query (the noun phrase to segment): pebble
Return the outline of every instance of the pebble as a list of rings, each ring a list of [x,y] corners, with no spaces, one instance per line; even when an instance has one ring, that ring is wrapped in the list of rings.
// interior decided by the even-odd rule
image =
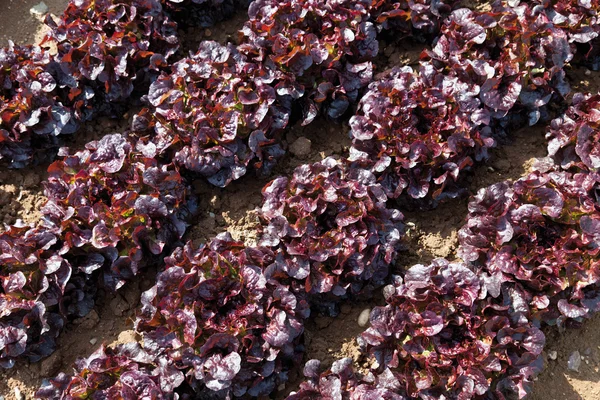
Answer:
[[[290,145],[290,152],[297,157],[301,157],[309,155],[311,151],[312,142],[308,139],[304,137],[300,137]]]
[[[278,386],[277,390],[280,391],[281,391],[285,390],[286,386],[285,384],[282,384]]]
[[[92,310],[88,315],[75,321],[79,326],[80,328],[84,330],[88,330],[93,328],[99,323],[100,319],[98,313],[94,310]]]
[[[111,310],[115,316],[123,316],[127,310],[129,310],[130,307],[128,303],[120,294],[116,294],[109,304],[109,306]]]
[[[586,76],[590,76],[592,72],[588,69],[586,69],[584,73]]]
[[[60,351],[56,351],[49,357],[43,360],[40,365],[40,371],[43,376],[54,376],[60,369],[62,361],[62,355]]]
[[[90,339],[89,343],[92,345],[95,345],[97,343],[98,339],[97,338],[94,338]]]
[[[48,11],[48,7],[43,1],[38,4],[34,6],[29,10],[30,14],[37,16],[41,16],[45,15]]]
[[[556,360],[558,355],[557,356],[557,351],[553,350],[554,351],[549,351],[548,354],[548,358],[552,360]]]
[[[581,356],[579,352],[578,351],[574,351],[569,358],[567,368],[572,371],[579,372],[579,369],[581,365]]]
[[[365,308],[360,314],[358,318],[358,325],[361,327],[366,327],[369,323],[369,318],[371,310],[370,308]]]
[[[14,390],[15,396],[17,400],[25,400],[25,396],[21,391],[19,387],[15,387]]]
[[[212,212],[209,212],[210,219],[211,218],[215,218],[216,214]]]

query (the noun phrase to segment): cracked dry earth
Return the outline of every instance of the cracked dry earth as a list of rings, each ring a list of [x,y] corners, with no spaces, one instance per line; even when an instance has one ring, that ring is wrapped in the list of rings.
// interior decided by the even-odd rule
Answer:
[[[117,294],[101,293],[95,309],[86,317],[70,322],[59,339],[58,350],[51,356],[37,364],[21,362],[11,370],[0,372],[0,400],[30,399],[44,377],[52,376],[61,371],[69,372],[76,358],[90,355],[102,342],[110,346],[138,339],[132,327],[141,292],[153,285],[155,271],[149,270]],[[560,332],[555,329],[546,329],[547,340],[544,371],[538,378],[530,400],[600,400],[600,314],[578,328]],[[224,231],[249,244],[256,240],[255,228],[257,221],[254,210],[261,202],[260,190],[269,180],[246,176],[225,189],[215,188],[201,181],[195,182],[194,187],[200,198],[202,213],[187,235],[187,239],[205,241]],[[432,211],[409,211],[405,213],[410,226],[406,250],[401,253],[394,268],[402,269],[417,263],[426,263],[437,257],[456,258],[457,232],[466,217],[468,198],[451,200]],[[354,338],[364,329],[357,322],[364,310],[383,303],[383,299],[377,297],[367,303],[344,304],[337,318],[313,317],[306,326],[307,359],[318,358],[327,366],[338,357],[352,357],[359,367],[364,364]],[[528,171],[533,159],[545,155],[544,126],[515,131],[508,143],[500,143],[489,163],[475,169],[468,183],[470,192],[505,179],[517,179]],[[330,155],[341,156],[350,144],[347,126],[321,121],[306,127],[293,127],[286,137],[290,152],[273,174],[290,174],[294,167],[303,163],[317,161]],[[0,169],[0,222],[12,225],[18,218],[30,223],[39,218],[39,210],[45,200],[41,183],[45,179],[47,164],[20,171]],[[0,14],[0,45],[5,46],[9,38],[19,44],[35,43],[45,34],[40,18],[30,15],[29,9],[39,1],[25,0],[1,0],[3,8]],[[377,63],[378,71],[383,72],[393,65],[415,65],[423,45],[404,41],[399,44],[384,45]],[[207,38],[224,42],[232,39],[244,20],[245,14],[241,11],[236,17],[210,30],[182,31],[185,49],[194,49],[201,40]],[[129,122],[126,118],[122,120],[102,119],[84,127],[68,145],[76,149],[82,148],[85,143],[109,133],[125,130]],[[574,90],[599,92],[600,88],[600,73],[573,68],[568,74]],[[569,356],[576,350],[582,355],[582,362],[578,372],[567,369]],[[51,14],[59,14],[66,6],[67,0],[45,0]],[[301,377],[292,375],[292,380],[275,397],[282,398],[299,384]]]

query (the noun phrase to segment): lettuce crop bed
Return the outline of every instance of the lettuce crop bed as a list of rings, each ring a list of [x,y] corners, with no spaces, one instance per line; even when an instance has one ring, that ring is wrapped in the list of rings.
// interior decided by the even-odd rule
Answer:
[[[594,381],[600,338],[567,347],[556,332],[593,331],[600,306],[600,8],[598,1],[494,1],[478,5],[454,0],[253,0],[69,0],[62,11],[39,18],[47,34],[35,44],[12,43],[0,49],[0,204],[4,226],[0,231],[0,392],[4,398],[75,399],[423,399],[541,399],[566,394],[568,383],[552,379],[569,356],[562,347],[582,352],[585,363],[571,355],[570,372]],[[585,390],[598,393],[592,383]]]

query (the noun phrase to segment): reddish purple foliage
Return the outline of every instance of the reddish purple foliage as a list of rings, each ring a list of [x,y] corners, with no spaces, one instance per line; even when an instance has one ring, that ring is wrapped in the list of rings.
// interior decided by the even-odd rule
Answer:
[[[490,130],[481,114],[481,103],[477,95],[479,88],[475,85],[468,85],[454,77],[442,75],[429,66],[424,66],[416,76],[409,66],[394,70],[382,79],[369,85],[369,90],[361,100],[357,114],[351,118],[350,122],[353,145],[348,159],[358,165],[371,169],[377,176],[389,197],[396,198],[405,192],[412,198],[419,199],[428,196],[434,199],[455,195],[459,191],[453,183],[459,179],[461,172],[475,162],[487,158],[487,150],[494,145]]]
[[[300,361],[302,356],[300,340],[303,329],[303,321],[309,314],[307,302],[291,292],[288,287],[265,275],[264,269],[275,261],[276,254],[267,248],[247,247],[226,235],[218,237],[209,244],[198,248],[189,243],[183,248],[179,248],[166,260],[166,269],[157,277],[157,284],[142,295],[142,309],[135,328],[143,335],[145,349],[153,355],[164,355],[185,374],[188,382],[200,397],[248,396],[255,397],[271,393],[279,384],[287,380],[287,371]]]
[[[443,25],[440,36],[434,43],[432,50],[423,55],[422,59],[428,61],[441,72],[454,76],[466,84],[479,86],[477,92],[485,107],[483,111],[486,118],[502,119],[517,104],[518,110],[526,113],[530,125],[535,124],[540,118],[545,117],[545,107],[553,97],[559,98],[569,93],[569,87],[562,67],[573,58],[567,35],[564,31],[550,22],[545,14],[538,12],[526,4],[515,7],[504,6],[502,2],[496,2],[492,11],[484,12],[461,9],[454,11]]]
[[[123,285],[124,281],[136,275],[143,266],[160,255],[181,238],[186,229],[186,216],[187,186],[173,165],[161,165],[156,161],[154,149],[120,134],[105,135],[101,140],[88,143],[85,150],[72,154],[60,153],[65,157],[49,166],[45,193],[49,200],[42,210],[45,218],[60,227],[62,242],[61,254],[67,254],[78,270],[91,275],[96,269],[103,269],[105,284],[114,290]],[[151,253],[150,259],[143,256]]]
[[[197,173],[208,178],[210,182],[222,187],[244,175],[250,160],[258,159],[256,166],[268,171],[274,159],[283,153],[276,133],[287,125],[290,109],[288,105],[279,101],[272,84],[278,75],[277,71],[249,61],[232,46],[223,46],[215,42],[206,41],[201,44],[197,53],[174,64],[172,73],[158,78],[151,86],[147,98],[152,107],[138,114],[134,122],[134,130],[141,132],[151,129],[150,136],[158,151],[189,171]]]
[[[0,324],[0,366],[7,368],[13,367],[16,357],[25,356],[34,362],[50,354],[54,349],[56,339],[64,322],[58,311],[63,307],[63,297],[66,290],[73,289],[68,287],[72,272],[71,264],[56,251],[59,238],[57,230],[53,227],[16,225],[11,227],[0,236],[0,258],[2,264],[0,268]],[[81,297],[81,308],[89,310],[89,301]]]
[[[521,311],[535,313],[535,318],[551,323],[563,324],[568,318],[579,319],[600,308],[600,298],[594,290],[600,279],[600,263],[597,259],[600,222],[600,210],[597,199],[600,177],[596,173],[536,172],[513,183],[502,182],[480,190],[469,206],[469,213],[466,225],[459,232],[460,247],[457,253],[481,273],[485,282],[485,288],[491,297],[497,297],[509,290],[513,298],[520,298]]]
[[[50,26],[51,31],[45,42],[55,42],[58,48],[57,60],[65,75],[64,80],[60,84],[68,93],[68,98],[76,104],[76,109],[82,113],[81,118],[86,118],[87,109],[92,107],[91,97],[96,95],[95,108],[110,106],[107,102],[122,102],[127,100],[135,89],[145,92],[153,76],[157,75],[160,70],[167,67],[167,62],[179,47],[179,40],[176,33],[176,24],[169,20],[158,0],[72,0],[57,24],[49,15],[45,22]]]
[[[600,95],[593,95],[576,94],[573,99],[573,104],[564,114],[552,121],[547,133],[549,156],[562,168],[566,170],[585,171],[598,171],[600,167]]]
[[[183,376],[174,366],[161,364],[136,343],[128,343],[113,349],[101,347],[86,359],[81,359],[76,362],[75,369],[77,375],[73,377],[60,373],[54,380],[44,382],[36,394],[36,398],[57,400],[66,398],[73,399],[83,398],[97,400],[120,398],[125,399],[139,399],[166,400],[170,397],[165,394],[183,382]]]
[[[386,306],[373,308],[370,318],[370,327],[357,338],[364,354],[371,359],[372,370],[365,376],[358,376],[352,371],[350,359],[335,361],[330,370],[318,375],[318,361],[312,360],[307,363],[304,372],[308,380],[300,385],[300,392],[290,395],[288,400],[299,400],[324,398],[355,400],[366,398],[377,398],[398,400],[411,399],[499,399],[522,398],[526,395],[536,374],[541,370],[542,362],[541,354],[545,340],[543,333],[529,322],[524,314],[514,313],[511,308],[480,299],[486,294],[477,275],[463,264],[437,259],[429,266],[417,265],[407,270],[404,281],[396,276],[396,283],[385,288]]]
[[[345,113],[349,105],[357,100],[359,90],[368,84],[372,76],[371,60],[379,53],[375,25],[369,21],[372,5],[368,0],[356,1],[345,0],[341,1],[320,0],[300,1],[257,0],[252,3],[249,10],[250,19],[241,31],[240,51],[252,59],[267,64],[271,62],[284,74],[275,87],[279,95],[288,95],[301,102],[303,113],[303,124],[309,124],[325,106],[327,116],[338,119]]]
[[[355,294],[367,289],[382,285],[388,274],[388,266],[393,261],[403,233],[402,214],[397,210],[387,208],[385,203],[387,199],[381,186],[376,184],[374,176],[366,170],[350,168],[344,164],[331,158],[327,158],[321,162],[301,166],[296,168],[291,178],[279,177],[263,188],[264,201],[259,215],[263,223],[260,243],[267,246],[279,246],[286,256],[275,264],[276,271],[296,280],[300,290],[316,295],[330,293],[340,297],[348,292]]]
[[[315,359],[307,361],[303,371],[307,380],[301,383],[298,391],[290,394],[285,400],[318,400],[322,399],[353,400],[375,399],[380,400],[407,400],[406,394],[402,389],[398,381],[388,368],[378,377],[371,373],[364,377],[354,371],[351,358],[344,358],[333,362],[332,366],[326,371],[319,373],[320,361]]]
[[[33,156],[49,157],[48,151],[56,142],[56,135],[73,133],[76,127],[71,110],[63,105],[56,97],[57,77],[54,71],[56,67],[47,51],[36,46],[16,46],[11,42],[7,48],[0,48],[0,159],[8,162],[11,167],[23,167],[32,161]],[[39,152],[42,147],[45,152]]]

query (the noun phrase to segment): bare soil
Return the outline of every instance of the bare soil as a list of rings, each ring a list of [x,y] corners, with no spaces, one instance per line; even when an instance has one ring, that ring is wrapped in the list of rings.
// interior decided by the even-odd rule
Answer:
[[[0,399],[17,399],[17,392],[30,400],[43,378],[53,376],[60,371],[69,372],[74,361],[79,357],[86,357],[104,343],[110,346],[138,339],[131,328],[141,292],[153,284],[156,271],[150,270],[116,294],[100,293],[96,308],[87,316],[69,323],[58,341],[58,349],[52,356],[36,364],[21,362],[11,370],[0,372]],[[561,332],[553,328],[547,328],[546,369],[539,377],[530,400],[600,400],[600,314],[584,324],[582,328]],[[201,181],[194,182],[194,187],[201,200],[201,213],[187,235],[187,239],[203,242],[226,230],[236,238],[252,245],[256,240],[256,208],[261,202],[261,188],[271,179],[247,176],[223,189],[215,188]],[[457,232],[465,220],[468,199],[462,198],[441,205],[433,211],[413,211],[405,213],[410,226],[406,250],[401,253],[394,268],[405,269],[416,263],[426,263],[437,257],[456,258]],[[355,337],[365,329],[356,322],[361,311],[384,303],[380,297],[365,303],[347,303],[342,306],[340,315],[335,318],[317,316],[307,322],[305,338],[307,349],[306,359],[319,358],[326,366],[339,357],[352,357],[359,368],[368,366],[360,357]],[[534,158],[545,156],[544,126],[513,131],[510,141],[502,144],[492,152],[493,157],[488,164],[476,168],[467,181],[470,192],[505,179],[516,179],[528,172]],[[285,138],[291,150],[273,174],[290,174],[295,167],[303,163],[317,161],[329,156],[340,157],[350,145],[347,125],[320,121],[306,127],[294,126]],[[47,164],[19,171],[0,169],[0,221],[10,225],[18,219],[33,223],[40,217],[39,211],[45,200],[41,183],[45,179]],[[43,35],[40,19],[30,15],[29,8],[40,2],[32,0],[0,0],[0,45],[6,45],[8,38],[20,44],[33,43]],[[418,55],[425,45],[404,40],[398,45],[384,45],[375,67],[378,74],[396,65],[417,65]],[[241,12],[236,18],[212,29],[183,32],[185,50],[193,50],[201,40],[235,41],[237,30],[245,19]],[[103,119],[85,126],[68,145],[74,150],[82,148],[88,141],[100,138],[107,133],[123,131],[128,125],[130,113],[120,120]],[[569,70],[569,77],[575,90],[600,91],[600,74],[582,69]],[[567,359],[576,350],[582,354],[583,362],[579,372],[567,371]],[[280,390],[277,398],[282,398],[299,384],[301,378],[297,372],[292,374],[291,382]],[[45,0],[51,13],[60,14],[66,5],[67,0]],[[556,352],[556,360],[547,356]]]

